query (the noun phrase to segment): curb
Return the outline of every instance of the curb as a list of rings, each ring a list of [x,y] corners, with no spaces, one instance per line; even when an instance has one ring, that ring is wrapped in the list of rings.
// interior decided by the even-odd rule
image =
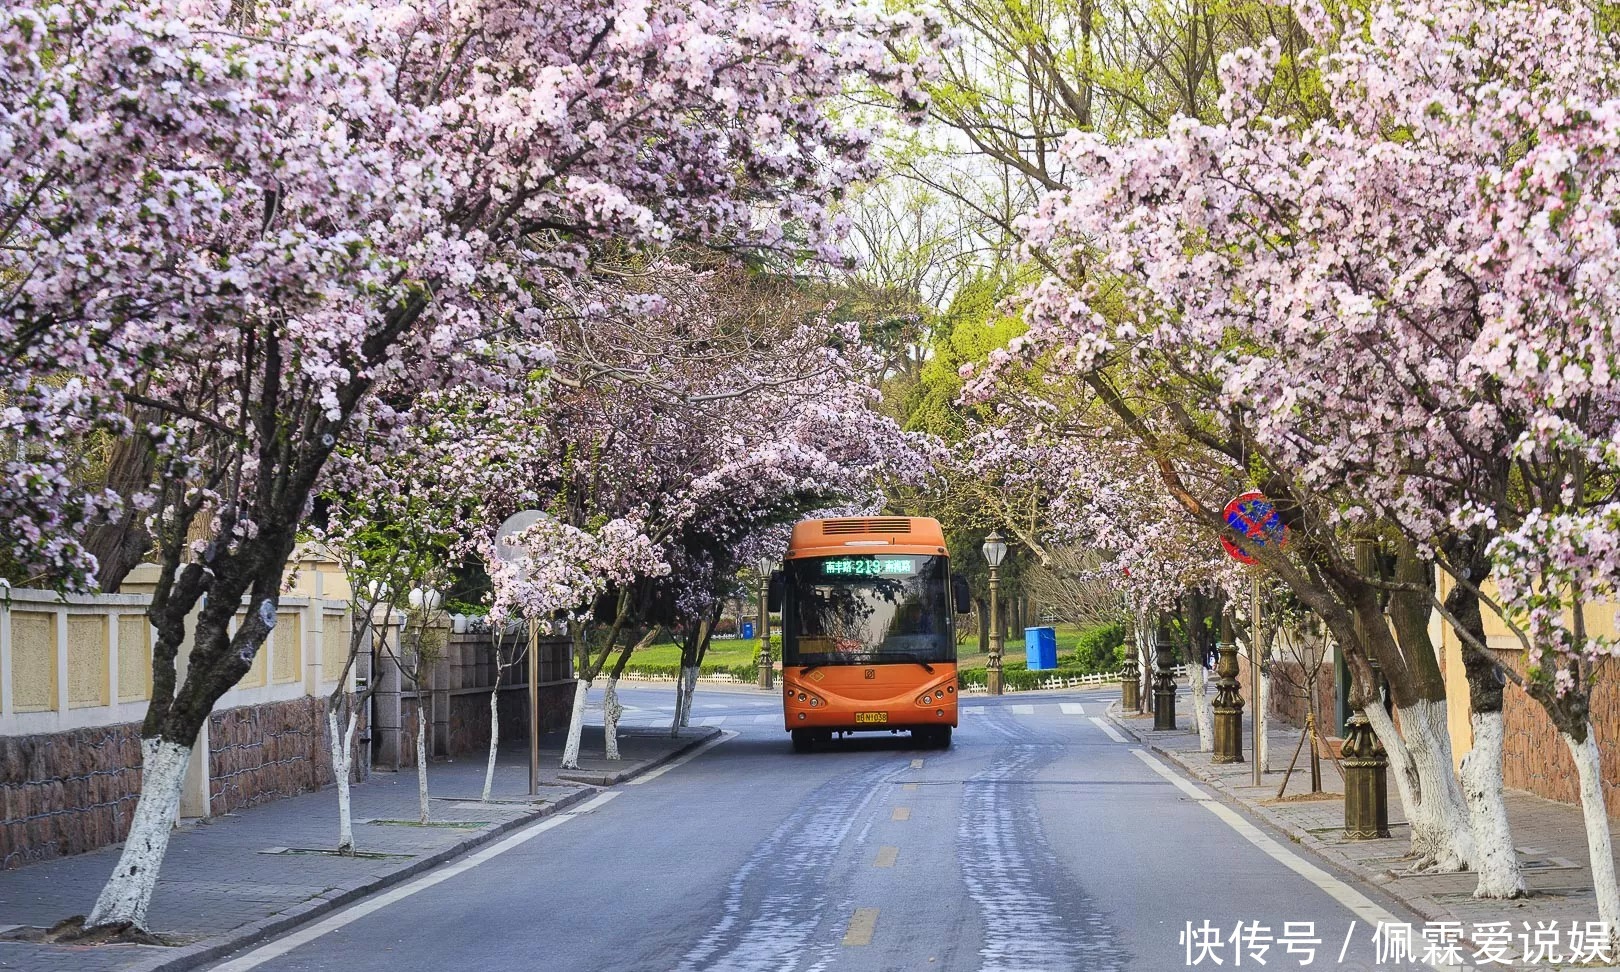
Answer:
[[[1449,910],[1427,897],[1410,897],[1400,894],[1391,886],[1395,879],[1383,871],[1372,871],[1358,863],[1338,855],[1316,836],[1279,818],[1264,807],[1252,804],[1232,794],[1223,783],[1206,775],[1185,761],[1174,751],[1160,746],[1116,715],[1120,703],[1115,701],[1105,710],[1104,717],[1122,732],[1127,734],[1139,744],[1175,765],[1181,772],[1209,788],[1214,796],[1226,805],[1241,810],[1283,835],[1292,843],[1308,851],[1315,857],[1365,885],[1398,902],[1427,921],[1442,921],[1455,918]]]
[[[458,858],[517,829],[565,811],[598,795],[593,789],[566,795],[553,803],[480,832],[452,846],[357,887],[334,891],[307,901],[274,916],[244,925],[228,933],[174,949],[164,949],[168,953],[128,966],[124,972],[184,972],[221,959],[248,946],[276,936]],[[717,727],[693,727],[703,730],[681,740],[681,745],[637,767],[610,775],[614,783],[627,781],[667,763],[722,734]],[[574,779],[560,774],[559,778]]]

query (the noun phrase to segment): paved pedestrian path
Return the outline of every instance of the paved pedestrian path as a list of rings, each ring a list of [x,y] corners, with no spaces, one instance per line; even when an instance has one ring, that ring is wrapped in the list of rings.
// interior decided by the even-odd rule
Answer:
[[[337,833],[336,790],[330,788],[213,819],[175,832],[149,913],[151,929],[176,944],[170,947],[120,945],[79,947],[0,941],[0,970],[29,972],[176,972],[203,964],[224,953],[411,876],[538,817],[564,811],[598,792],[597,786],[571,780],[559,772],[562,736],[554,732],[541,739],[541,785],[535,797],[528,795],[528,747],[522,743],[500,752],[491,802],[480,802],[486,760],[470,756],[428,765],[432,824],[420,827],[416,772],[378,772],[352,790],[358,858],[332,855]],[[48,927],[69,916],[87,913],[117,859],[118,847],[0,872],[0,924],[8,932]],[[602,753],[602,728],[585,727],[580,774],[597,782],[636,775],[710,739],[720,730],[695,727],[672,739],[667,730],[624,729],[619,740],[623,759],[616,762],[589,756]]]
[[[1154,731],[1151,714],[1123,714],[1116,700],[1109,708],[1107,717],[1129,735],[1183,767],[1222,796],[1241,805],[1333,863],[1402,900],[1430,923],[1457,922],[1467,940],[1482,926],[1489,930],[1506,921],[1516,941],[1512,953],[1522,961],[1524,942],[1517,937],[1552,921],[1561,930],[1598,919],[1580,808],[1509,789],[1506,801],[1512,832],[1530,896],[1512,901],[1474,899],[1476,876],[1472,871],[1444,874],[1408,874],[1409,830],[1392,780],[1389,785],[1390,838],[1352,841],[1343,837],[1343,780],[1333,760],[1322,759],[1322,797],[1310,799],[1308,751],[1302,752],[1283,799],[1278,799],[1279,786],[1301,736],[1298,730],[1274,722],[1270,728],[1268,765],[1261,788],[1253,787],[1251,763],[1217,764],[1200,748],[1183,685],[1178,702],[1178,730]],[[1518,968],[1566,968],[1562,963],[1535,963],[1514,966]],[[1245,759],[1253,726],[1246,716],[1244,723]],[[1617,968],[1586,965],[1581,968]]]

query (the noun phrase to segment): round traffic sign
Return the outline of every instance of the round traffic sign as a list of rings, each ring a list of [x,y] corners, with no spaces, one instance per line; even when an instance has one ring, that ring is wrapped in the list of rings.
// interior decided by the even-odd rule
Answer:
[[[1228,527],[1245,538],[1246,542],[1254,546],[1264,546],[1274,543],[1280,547],[1287,542],[1287,530],[1273,504],[1261,492],[1251,491],[1237,496],[1224,507],[1224,515]],[[1221,537],[1221,543],[1227,554],[1242,563],[1253,564],[1256,560],[1226,537]]]

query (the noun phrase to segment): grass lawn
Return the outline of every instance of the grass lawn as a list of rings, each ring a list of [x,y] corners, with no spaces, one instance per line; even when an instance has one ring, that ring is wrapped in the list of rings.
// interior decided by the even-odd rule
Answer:
[[[712,639],[703,660],[705,665],[745,665],[752,664],[759,639]],[[638,664],[651,665],[679,665],[681,660],[681,647],[673,641],[650,645],[632,654],[629,664],[633,666]]]
[[[758,639],[713,639],[704,660],[705,665],[746,665],[752,663],[759,643]],[[636,652],[631,659],[630,665],[680,665],[680,646],[672,641],[650,645]],[[977,630],[960,643],[958,663],[963,667],[984,666],[988,656],[977,651]],[[1055,630],[1059,657],[1072,654],[1083,629],[1069,625],[1056,625]],[[1004,659],[1009,663],[1022,664],[1025,648],[1023,632],[1019,630],[1005,642]]]

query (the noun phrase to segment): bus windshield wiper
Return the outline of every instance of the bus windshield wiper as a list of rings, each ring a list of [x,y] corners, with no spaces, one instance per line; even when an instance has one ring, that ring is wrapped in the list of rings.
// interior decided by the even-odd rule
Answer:
[[[891,653],[894,657],[915,663],[923,667],[928,674],[933,674],[935,670],[932,665],[922,659],[913,653]]]

